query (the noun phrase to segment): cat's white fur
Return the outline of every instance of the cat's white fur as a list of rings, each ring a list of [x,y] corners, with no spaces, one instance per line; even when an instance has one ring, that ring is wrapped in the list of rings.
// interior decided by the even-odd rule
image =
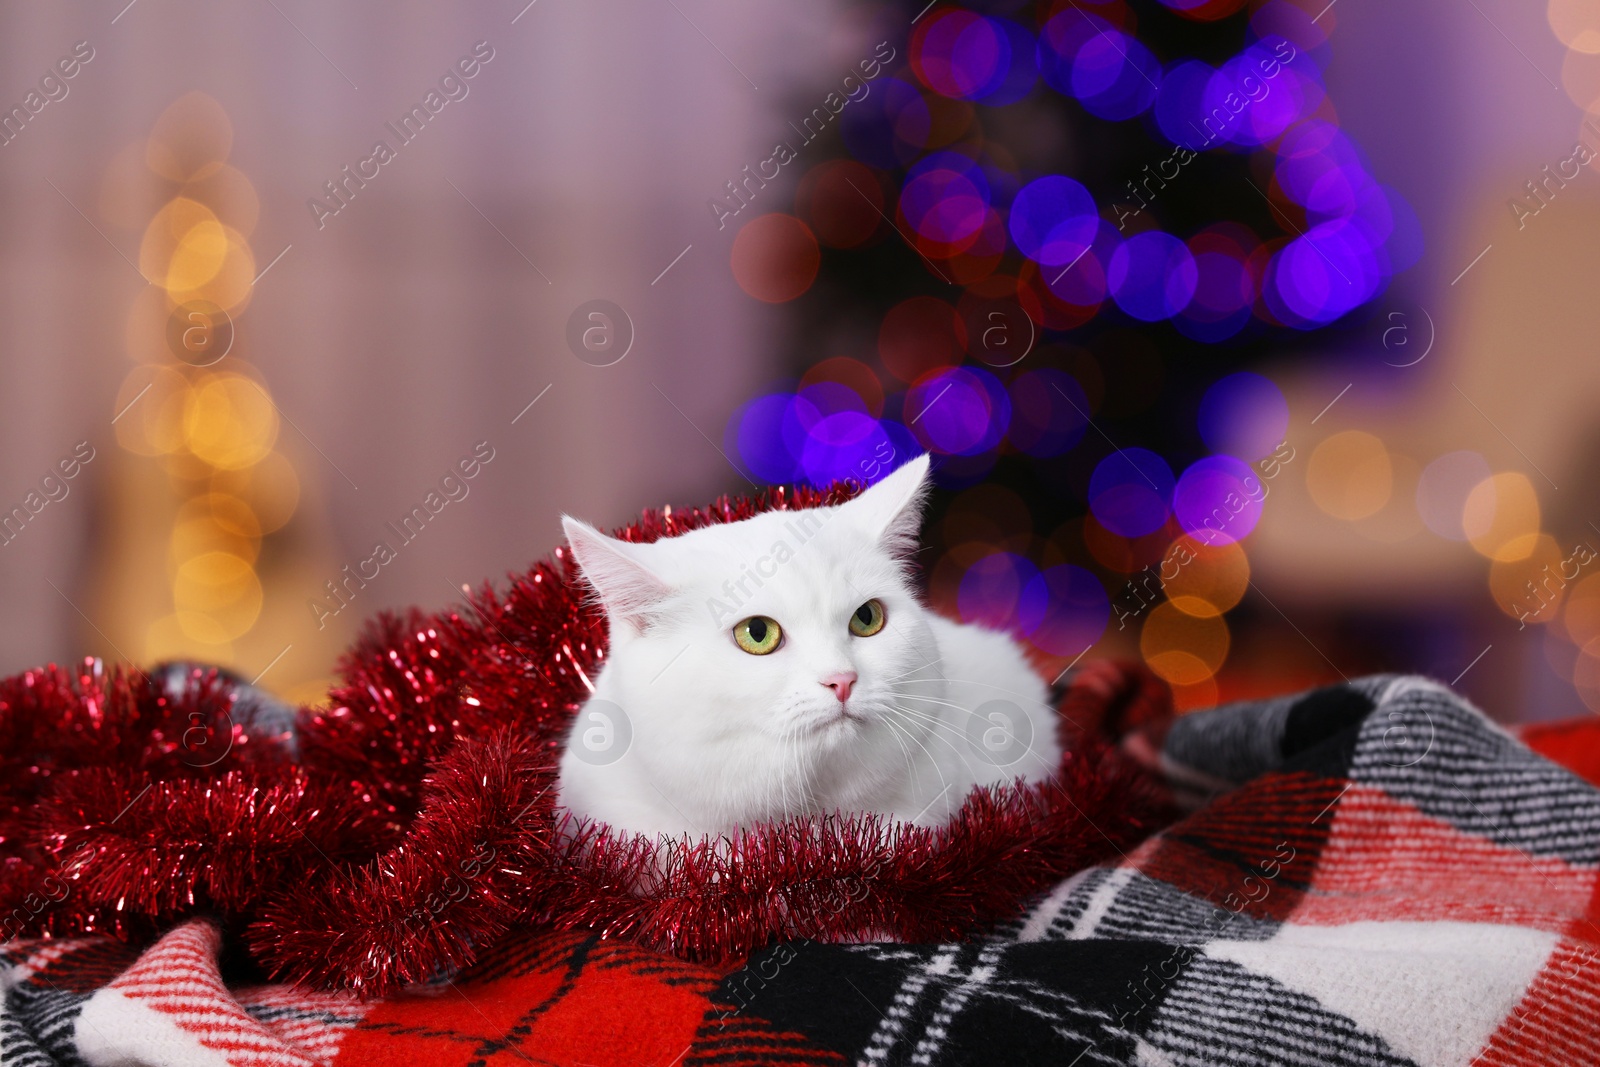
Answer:
[[[845,504],[830,508],[769,512],[646,544],[622,543],[568,516],[563,519],[572,552],[609,615],[610,650],[589,702],[576,718],[560,768],[560,803],[574,813],[626,831],[650,834],[720,834],[793,815],[868,812],[929,826],[948,820],[975,785],[1042,779],[1056,771],[1061,753],[1047,689],[1010,636],[942,618],[921,605],[903,563],[915,550],[930,461],[921,455]],[[733,638],[734,624],[753,615],[769,616],[782,626],[783,645],[767,656],[744,652]],[[885,605],[886,625],[874,636],[856,637],[847,625],[854,611],[874,597]],[[844,702],[826,681],[843,671],[858,675]]]

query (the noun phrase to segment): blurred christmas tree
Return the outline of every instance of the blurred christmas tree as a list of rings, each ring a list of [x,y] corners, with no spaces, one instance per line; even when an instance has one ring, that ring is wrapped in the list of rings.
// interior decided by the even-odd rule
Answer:
[[[831,113],[838,117],[812,147],[789,214],[745,215],[731,253],[734,276],[754,297],[796,305],[792,363],[802,374],[749,403],[729,420],[726,445],[754,477],[771,482],[871,479],[922,449],[934,453],[939,487],[927,530],[930,595],[945,609],[1018,632],[1063,666],[1112,633],[1143,656],[1190,703],[1208,703],[1231,642],[1225,614],[1243,599],[1250,572],[1242,541],[1258,521],[1271,478],[1292,458],[1285,398],[1268,379],[1244,369],[1291,338],[1298,351],[1338,341],[1394,276],[1420,256],[1420,232],[1409,206],[1370,174],[1361,151],[1343,131],[1322,79],[1333,15],[1280,0],[999,2],[896,11],[897,34],[797,132],[809,137]]]

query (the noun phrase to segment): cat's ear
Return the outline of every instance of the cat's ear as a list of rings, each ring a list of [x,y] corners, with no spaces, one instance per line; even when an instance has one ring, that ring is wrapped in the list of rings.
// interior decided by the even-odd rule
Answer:
[[[597,594],[611,620],[626,620],[637,629],[642,630],[654,607],[671,594],[672,588],[637,557],[639,546],[607,536],[585,523],[569,516],[563,516],[562,523],[570,546],[585,579]]]
[[[927,492],[930,457],[925,453],[903,465],[842,506],[843,510],[857,517],[870,536],[875,536],[893,556],[909,557],[918,551],[922,510]]]

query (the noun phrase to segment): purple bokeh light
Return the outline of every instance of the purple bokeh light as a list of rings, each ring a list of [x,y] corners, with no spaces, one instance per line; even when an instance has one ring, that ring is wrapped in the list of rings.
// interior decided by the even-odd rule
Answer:
[[[1024,591],[1039,574],[1037,567],[1025,557],[1010,552],[995,552],[980,559],[967,568],[959,583],[957,597],[957,608],[962,621],[982,625],[995,630],[1013,630],[1017,628],[1019,607]]]
[[[1215,74],[1214,67],[1197,60],[1186,60],[1173,65],[1162,78],[1153,113],[1158,129],[1169,142],[1196,150],[1206,148],[1209,134],[1203,127],[1205,94]]]
[[[794,481],[797,470],[796,460],[784,442],[782,428],[785,415],[794,398],[791,393],[775,393],[758,397],[742,406],[730,419],[725,437],[725,450],[740,457],[744,466],[755,479],[771,484],[782,484]]]
[[[945,165],[948,157],[964,158],[952,153],[941,153],[941,162],[930,166],[919,165],[920,170],[906,182],[901,195],[900,208],[910,226],[925,239],[948,245],[969,244],[976,239],[983,228],[990,207],[988,184],[981,170],[968,159],[965,166]]]
[[[1134,236],[1121,244],[1111,258],[1107,275],[1108,287],[1118,306],[1130,316],[1148,322],[1171,318],[1186,306],[1195,294],[1198,278],[1196,264],[1186,244],[1174,236],[1161,231],[1150,231]]]
[[[934,15],[913,35],[910,48],[912,66],[918,77],[933,91],[955,99],[979,100],[992,105],[1014,102],[1031,92],[1037,79],[1034,37],[1015,22],[958,9],[947,9]]]
[[[1010,210],[1009,229],[1013,240],[1023,254],[1043,267],[1062,267],[1070,264],[1094,242],[1098,233],[1100,220],[1095,202],[1083,185],[1066,176],[1050,175],[1038,179],[1025,186],[1016,194]]]
[[[1145,45],[1099,17],[1075,9],[1058,13],[1046,23],[1039,38],[1037,56],[1040,73],[1051,87],[1078,100],[1094,116],[1110,121],[1126,120],[1145,112],[1157,97],[1162,71],[1159,63]]]
[[[993,375],[976,366],[938,369],[922,377],[907,391],[904,411],[909,428],[924,448],[931,452],[944,454],[975,455],[994,449],[1009,427],[1011,412],[1010,397]]]
[[[1239,372],[1220,379],[1208,389],[1201,402],[1198,414],[1198,426],[1202,439],[1213,452],[1224,453],[1251,463],[1268,455],[1285,439],[1289,420],[1289,407],[1283,393],[1271,380],[1252,372]]]
[[[975,99],[1003,79],[1011,61],[1011,40],[994,21],[974,12],[957,9],[947,9],[934,14],[913,36],[909,53],[913,70],[929,88],[945,96],[961,99]]]
[[[1167,521],[1174,483],[1171,469],[1162,457],[1146,448],[1128,448],[1116,451],[1102,459],[1092,474],[1089,489],[1090,510],[1103,527],[1120,536],[1131,538],[1144,536],[1158,529]]]
[[[1062,564],[1034,574],[1020,592],[1017,612],[1023,635],[1040,650],[1050,655],[1066,657],[1077,656],[1093,645],[1103,634],[1110,619],[1110,603],[1104,588],[1098,578],[1088,570],[1071,564]]]
[[[1266,489],[1259,476],[1245,463],[1229,454],[1204,458],[1190,465],[1179,479],[1174,494],[1173,510],[1184,530],[1206,544],[1219,545],[1241,540],[1253,530],[1262,512]]]
[[[1186,336],[1209,343],[1215,343],[1239,333],[1252,318],[1251,309],[1256,294],[1254,279],[1243,258],[1228,251],[1214,248],[1204,251],[1193,251],[1197,280],[1193,298],[1174,321],[1174,325]]]
[[[1359,227],[1342,218],[1313,227],[1281,248],[1270,263],[1262,294],[1272,312],[1287,325],[1306,330],[1333,322],[1375,295],[1384,281],[1373,246]]]
[[[923,95],[914,85],[896,78],[884,77],[874,82],[868,95],[844,108],[839,117],[840,136],[851,155],[861,162],[884,169],[894,169],[914,162],[925,148],[932,129],[932,116]]]

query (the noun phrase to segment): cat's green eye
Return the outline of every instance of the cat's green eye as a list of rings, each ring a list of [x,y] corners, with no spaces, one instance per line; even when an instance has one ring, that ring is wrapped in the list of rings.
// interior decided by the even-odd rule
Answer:
[[[884,606],[878,599],[872,599],[860,606],[851,616],[849,626],[851,633],[859,637],[867,637],[875,635],[883,629],[886,620]]]
[[[782,642],[782,631],[780,626],[775,620],[765,616],[752,616],[737,623],[733,631],[736,642],[742,650],[754,655],[765,655],[775,651]]]

